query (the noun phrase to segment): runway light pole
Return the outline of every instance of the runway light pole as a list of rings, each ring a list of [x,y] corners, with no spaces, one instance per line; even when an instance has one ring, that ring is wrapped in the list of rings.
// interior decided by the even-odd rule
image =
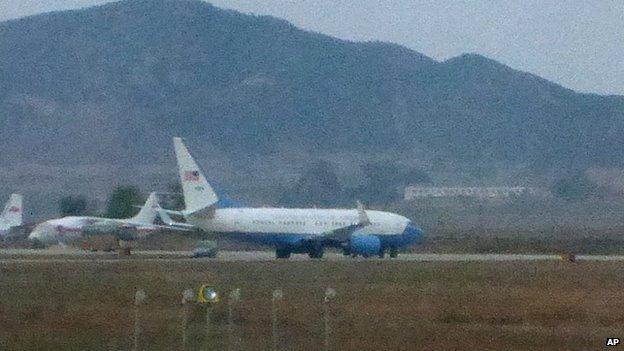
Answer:
[[[239,348],[239,342],[238,337],[235,337],[234,332],[233,309],[235,304],[239,303],[241,296],[241,291],[238,287],[230,292],[228,299],[228,333],[230,349],[235,350]]]
[[[325,291],[324,304],[323,302],[324,308],[324,351],[330,351],[330,336],[331,332],[330,313],[330,305],[331,301],[335,298],[336,294],[336,290],[328,287]]]
[[[182,350],[188,350],[188,334],[187,334],[189,315],[189,304],[193,302],[195,298],[195,295],[192,289],[185,289],[182,294],[182,305],[183,311],[182,326]]]
[[[134,323],[134,336],[133,351],[139,351],[139,340],[141,331],[140,326],[140,307],[146,300],[147,296],[144,290],[137,290],[135,294],[134,305],[135,318]]]
[[[279,338],[278,331],[278,322],[277,307],[279,302],[283,300],[284,294],[281,289],[275,289],[272,294],[272,308],[271,312],[272,318],[272,351],[278,351],[278,342]]]
[[[219,302],[219,296],[217,292],[214,288],[207,284],[203,284],[199,289],[198,298],[198,302],[206,305],[206,325],[205,346],[206,350],[210,350],[211,317],[212,309],[213,305]]]

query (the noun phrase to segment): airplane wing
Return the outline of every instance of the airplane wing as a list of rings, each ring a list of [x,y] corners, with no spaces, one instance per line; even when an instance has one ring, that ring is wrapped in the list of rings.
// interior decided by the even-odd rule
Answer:
[[[357,230],[367,226],[371,224],[368,216],[361,202],[357,200],[358,221],[357,223],[347,226],[335,229],[331,231],[324,233],[319,236],[320,239],[325,240],[337,241],[342,242],[350,240],[352,234]]]
[[[165,212],[167,214],[171,214],[180,216],[184,216],[184,212],[182,211],[169,210],[169,209],[160,208],[159,211]]]
[[[193,225],[187,223],[177,222],[171,219],[171,218],[168,213],[169,211],[162,209],[158,209],[158,213],[161,219],[170,229],[185,230],[193,230],[197,228]]]
[[[184,215],[184,212],[163,209],[158,202],[157,193],[155,192],[151,192],[144,206],[134,206],[141,208],[140,214],[130,219],[114,220],[126,229],[135,228],[139,228],[146,231],[165,229],[181,231],[190,231],[196,229],[195,226],[189,224],[173,221],[169,215],[169,213],[177,215]],[[166,225],[160,225],[153,223],[158,215],[165,224]],[[142,212],[144,212],[145,216],[141,216]]]
[[[161,211],[166,213],[167,214],[182,216],[184,216],[184,212],[183,211],[179,211],[161,208],[158,208],[159,214]],[[133,207],[137,208],[141,208],[144,206],[137,205],[133,205]]]
[[[198,217],[205,217],[209,218],[214,216],[215,206],[210,206],[193,212],[185,211],[187,210],[181,211],[171,210],[169,209],[159,208],[159,213],[163,213],[185,217],[192,215]],[[141,208],[142,206],[135,205],[132,207]],[[178,223],[180,222],[175,222]]]
[[[185,232],[192,231],[196,228],[194,226],[190,225],[187,227],[167,225],[161,225],[151,224],[153,225],[145,226],[141,226],[144,228],[148,228],[159,229],[177,231],[183,231]],[[185,223],[179,223],[179,225],[185,225]]]
[[[191,231],[191,228],[174,227],[169,225],[145,224],[144,223],[119,220],[108,220],[88,224],[82,227],[82,230],[85,236],[91,236],[112,235],[121,240],[126,240],[126,241],[139,239],[152,234],[160,230],[187,231]]]

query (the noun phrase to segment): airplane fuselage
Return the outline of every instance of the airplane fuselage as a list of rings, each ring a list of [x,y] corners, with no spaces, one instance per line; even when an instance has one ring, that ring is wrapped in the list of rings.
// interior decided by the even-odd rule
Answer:
[[[134,217],[122,219],[116,219],[87,216],[70,216],[46,221],[36,226],[29,236],[30,240],[46,244],[63,243],[69,243],[82,238],[85,236],[112,235],[121,241],[126,241],[140,239],[159,230],[161,226],[153,224],[159,209],[157,194],[152,192],[140,210]]]
[[[79,216],[71,216],[58,219],[49,220],[41,223],[35,227],[29,236],[29,240],[35,240],[47,245],[61,243],[67,244],[79,240],[83,238],[85,232],[85,228],[96,226],[103,226],[110,225],[112,229],[114,226],[118,228],[124,226],[130,226],[137,229],[137,233],[142,236],[154,232],[155,228],[147,226],[143,223],[135,223],[130,220],[123,220],[97,217]]]
[[[228,234],[228,237],[250,242],[259,243],[290,248],[294,252],[306,250],[301,246],[307,241],[312,239],[319,240],[328,239],[326,245],[331,246],[331,238],[328,234],[337,229],[357,224],[359,215],[355,209],[298,209],[276,208],[217,208],[211,216],[186,216],[188,222],[204,230],[211,232]],[[368,210],[366,211],[371,223],[354,231],[353,237],[368,236],[374,236],[378,238],[382,247],[398,249],[418,241],[422,236],[422,231],[411,224],[410,220],[402,216],[388,212]]]

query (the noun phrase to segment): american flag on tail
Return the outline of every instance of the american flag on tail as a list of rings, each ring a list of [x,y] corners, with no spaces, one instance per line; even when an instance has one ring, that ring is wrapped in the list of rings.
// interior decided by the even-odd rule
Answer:
[[[185,171],[184,176],[184,181],[199,181],[199,171],[195,170],[196,171]]]

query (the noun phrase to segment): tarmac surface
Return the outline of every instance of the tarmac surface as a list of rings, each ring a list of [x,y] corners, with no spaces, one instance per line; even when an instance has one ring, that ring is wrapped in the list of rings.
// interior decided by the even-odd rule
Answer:
[[[143,251],[132,251],[131,256],[121,256],[116,252],[92,252],[71,248],[52,248],[43,250],[23,249],[0,249],[0,264],[39,262],[91,261],[112,263],[130,260],[148,260],[159,261],[182,260],[233,261],[271,261],[276,260],[274,251],[220,251],[216,258],[191,258],[191,251],[163,251],[159,250]],[[401,254],[396,258],[353,258],[337,253],[326,253],[323,261],[354,261],[377,260],[426,262],[492,262],[515,261],[555,261],[569,258],[554,254],[550,255],[542,254],[438,254],[416,253]],[[575,255],[575,261],[624,261],[624,255]],[[306,254],[293,254],[289,260],[296,261],[311,260]]]

